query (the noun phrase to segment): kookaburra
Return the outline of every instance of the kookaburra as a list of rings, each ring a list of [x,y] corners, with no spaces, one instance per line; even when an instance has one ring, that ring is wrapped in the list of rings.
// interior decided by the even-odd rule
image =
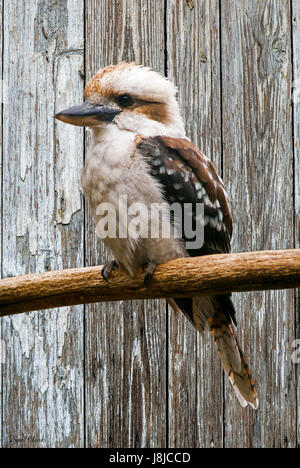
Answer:
[[[105,214],[99,211],[100,204],[109,204],[115,207],[118,223],[130,223],[130,216],[120,209],[119,199],[126,195],[128,204],[139,203],[150,209],[152,205],[160,204],[164,207],[176,202],[183,206],[189,204],[192,208],[189,215],[195,221],[197,203],[204,205],[204,243],[198,248],[189,248],[184,233],[181,239],[174,235],[143,236],[117,235],[102,239],[114,260],[104,267],[102,274],[107,281],[113,269],[118,268],[133,276],[139,269],[144,268],[147,285],[157,265],[182,257],[229,253],[232,233],[232,220],[226,192],[214,165],[186,136],[183,121],[176,96],[177,91],[174,85],[165,77],[149,68],[132,63],[120,63],[100,70],[86,85],[84,104],[59,112],[55,117],[65,123],[92,128],[92,138],[81,180],[83,190],[93,210],[97,224]],[[236,325],[235,310],[229,295],[169,300],[174,309],[180,309],[201,333],[206,327],[211,331],[224,367],[239,401],[243,407],[250,406],[257,410],[258,400],[253,380],[237,338],[234,325]],[[174,218],[170,217],[168,223],[174,223]],[[145,216],[145,224],[150,220]],[[141,215],[140,223],[144,222]]]

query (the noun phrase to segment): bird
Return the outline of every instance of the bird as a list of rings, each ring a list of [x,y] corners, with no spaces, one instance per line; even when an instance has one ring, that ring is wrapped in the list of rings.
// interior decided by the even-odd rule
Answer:
[[[145,275],[145,284],[149,286],[157,265],[179,258],[230,253],[233,225],[228,195],[214,165],[192,142],[186,135],[177,95],[178,89],[167,77],[149,67],[132,62],[123,62],[101,68],[86,85],[84,102],[55,114],[55,119],[68,124],[91,128],[91,140],[81,178],[81,187],[91,206],[95,220],[97,234],[104,243],[113,260],[102,268],[102,277],[108,282],[114,270],[119,269],[132,277],[143,268]],[[167,300],[175,311],[180,310],[201,334],[207,330],[211,332],[225,371],[241,406],[257,409],[259,405],[255,384],[238,340],[236,314],[231,294]],[[192,243],[184,228],[186,223],[195,226],[198,205],[203,206],[201,221],[204,235],[202,244]],[[135,219],[129,208],[135,204],[145,207],[140,213],[138,226],[130,232]],[[170,207],[175,203],[183,209],[179,219],[170,215]],[[149,234],[149,226],[154,217],[159,226],[155,235]],[[163,223],[169,224],[170,236],[164,236],[162,230]],[[119,226],[105,236],[109,223]],[[155,216],[151,210],[153,206],[161,206],[161,217],[154,210]],[[180,223],[184,224],[182,232],[176,235],[176,229]],[[108,207],[115,208],[110,213]]]

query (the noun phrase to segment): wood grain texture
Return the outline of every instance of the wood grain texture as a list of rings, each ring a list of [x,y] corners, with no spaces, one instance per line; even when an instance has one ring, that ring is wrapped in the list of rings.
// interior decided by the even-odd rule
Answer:
[[[95,228],[87,206],[85,212],[79,189],[79,177],[84,155],[83,131],[52,121],[54,112],[82,100],[84,68],[89,79],[100,66],[125,60],[135,60],[167,73],[178,85],[188,136],[212,159],[223,174],[233,209],[235,231],[233,252],[300,247],[300,103],[297,81],[294,90],[294,123],[292,116],[292,62],[295,80],[300,80],[300,8],[298,0],[38,0],[0,0],[0,18],[3,10],[4,42],[0,31],[0,50],[3,55],[3,79],[8,92],[3,109],[3,144],[0,165],[0,214],[1,218],[0,267],[2,277],[101,264],[106,260],[106,254],[95,238]],[[211,447],[293,447],[300,443],[300,376],[291,360],[294,337],[300,338],[300,293],[284,292],[241,293],[234,296],[239,322],[238,333],[257,383],[261,404],[258,413],[240,409],[228,384],[223,388],[221,367],[210,338],[201,339],[186,320],[166,313],[165,301],[111,303],[87,306],[85,321],[82,306],[2,318],[0,332],[7,348],[7,363],[0,367],[0,435],[3,447],[81,447],[85,444],[90,447]],[[84,62],[84,38],[86,46],[86,68]]]
[[[294,137],[295,179],[295,247],[300,248],[300,54],[300,4],[296,0],[292,0],[292,17],[293,51],[294,78],[293,89],[294,119]],[[300,444],[300,366],[298,363],[297,370],[297,433],[298,447]],[[296,329],[296,339],[300,340],[300,290],[297,290],[295,296]]]
[[[70,2],[46,0],[22,2],[11,0],[4,3],[4,80],[8,88],[7,98],[4,104],[3,191],[3,276],[46,271],[56,268],[83,266],[83,219],[82,202],[79,190],[79,178],[83,156],[83,141],[82,132],[55,126],[52,116],[59,107],[81,98],[83,86],[79,71],[83,64],[83,0]],[[2,334],[6,337],[7,361],[3,369],[3,447],[66,447],[83,445],[83,306],[66,309],[64,314],[42,312],[2,320]]]
[[[4,100],[4,88],[2,72],[3,48],[2,34],[3,32],[3,0],[0,0],[0,52],[1,56],[0,67],[0,78],[1,76],[0,89],[1,100],[0,107],[0,217],[1,221],[0,226],[0,278],[2,278],[2,240],[3,232],[2,209],[2,179],[3,175],[2,164],[2,153],[3,149],[2,132],[2,104]],[[4,363],[5,356],[4,341],[2,337],[1,317],[0,320],[0,415],[2,415],[2,370]],[[0,448],[2,448],[2,416],[0,419]]]
[[[135,302],[128,302],[112,305],[96,305],[87,307],[86,324],[86,420],[87,447],[166,447],[166,307],[163,301],[148,301],[143,303]],[[151,66],[160,71],[164,72],[164,2],[148,0],[110,0],[86,0],[86,29],[87,33],[86,54],[87,79],[91,77],[100,67],[125,60],[131,60]],[[106,261],[106,253],[96,240],[94,223],[90,215],[87,215],[86,252],[88,265],[101,264]]]
[[[222,51],[224,175],[233,205],[233,216],[235,220],[234,250],[256,250],[294,247],[293,213],[293,170],[291,84],[292,79],[291,56],[291,19],[290,2],[281,0],[267,1],[252,0],[241,2],[226,0],[221,2],[222,8]],[[245,295],[237,301],[240,333],[241,340],[257,384],[261,405],[257,414],[240,410],[230,393],[226,391],[225,444],[229,447],[294,447],[296,443],[296,393],[295,370],[291,358],[291,348],[295,334],[294,295],[291,291],[275,293],[260,293]]]
[[[167,2],[167,18],[168,76],[178,85],[180,105],[186,124],[187,135],[215,163],[221,175],[221,141],[220,60],[219,1],[215,0],[210,1],[202,0],[194,2],[194,8],[188,2],[173,0]],[[185,318],[175,316],[171,313],[169,317],[170,322],[169,351],[170,355],[169,378],[169,447],[221,447],[223,443],[223,407],[222,372],[212,341],[209,336],[201,337]]]

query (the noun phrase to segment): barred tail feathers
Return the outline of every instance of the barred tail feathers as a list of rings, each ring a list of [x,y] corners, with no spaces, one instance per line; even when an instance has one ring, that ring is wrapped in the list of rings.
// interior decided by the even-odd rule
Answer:
[[[259,404],[254,382],[243,352],[239,344],[236,333],[232,324],[228,322],[227,317],[223,314],[219,313],[213,317],[208,319],[211,331],[213,335],[216,346],[224,368],[225,372],[229,378],[231,384],[242,407],[245,407],[249,405],[255,410],[258,408]]]
[[[205,329],[209,328],[212,334],[225,371],[240,403],[244,407],[250,405],[253,409],[257,409],[259,404],[257,395],[253,379],[242,350],[239,344],[235,330],[236,320],[234,306],[229,295],[222,296],[203,296],[194,298],[176,299],[169,299],[168,302],[174,310],[183,312],[199,332],[203,333]]]

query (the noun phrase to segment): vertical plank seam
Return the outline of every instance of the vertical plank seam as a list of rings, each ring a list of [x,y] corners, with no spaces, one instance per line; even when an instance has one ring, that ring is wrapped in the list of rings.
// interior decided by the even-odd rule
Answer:
[[[4,5],[4,0],[2,0],[2,13],[1,17],[2,25],[2,32],[1,30],[2,38],[1,37],[2,44],[1,57],[2,67],[1,71],[2,89],[2,95],[1,110],[2,108],[1,117],[1,178],[1,231],[1,244],[1,253],[0,251],[1,259],[1,269],[0,273],[2,279],[3,275],[3,214],[3,183],[4,179],[3,174],[3,136],[4,138],[3,124],[4,98],[3,100],[4,85],[3,81],[4,75]],[[2,369],[0,369],[1,379],[1,405],[0,403],[1,411],[1,447],[3,447],[3,394],[3,376]],[[0,333],[0,338],[2,338],[2,324],[3,320],[1,320]],[[2,366],[1,361],[0,366]]]
[[[168,4],[168,0],[164,0],[164,37],[165,41],[164,56],[164,69],[165,75],[167,78],[168,74],[168,34],[167,36],[168,30],[167,20]]]
[[[292,141],[293,163],[293,203],[294,207],[293,214],[294,240],[294,247],[296,248],[297,244],[296,233],[297,232],[296,225],[297,220],[296,215],[296,163],[295,140],[295,106],[293,98],[293,87],[292,90],[292,103],[291,101],[292,109]],[[294,56],[295,52],[294,43],[294,15],[293,0],[290,0],[291,28],[291,56],[292,78],[292,84],[295,80],[295,75]],[[295,428],[296,434],[295,441],[296,439],[296,446],[299,446],[298,433],[298,400],[298,393],[297,389],[298,381],[298,367],[296,364],[296,377],[295,381],[296,387],[296,424]],[[294,303],[295,311],[294,319],[295,333],[295,341],[297,338],[298,325],[297,320],[297,290],[295,290],[294,298],[295,304]]]
[[[83,444],[84,448],[87,448],[87,417],[86,410],[87,412],[86,396],[87,388],[86,377],[87,373],[86,366],[86,334],[87,336],[86,327],[86,304],[83,307],[83,427]],[[86,43],[87,45],[86,34],[87,30],[86,25],[86,0],[83,0],[83,63],[84,83],[84,87],[86,83]],[[86,212],[86,206],[84,196],[83,198],[83,240],[83,262],[86,267],[86,221],[87,217]],[[83,133],[83,164],[85,164],[86,154],[86,129],[84,126]]]
[[[222,49],[222,7],[221,0],[219,0],[219,47],[220,53],[219,51],[220,63],[220,118],[221,146],[220,144],[221,152],[221,176],[224,180],[224,149],[223,142],[224,144],[223,125],[223,120],[224,122],[223,115],[223,72]],[[223,371],[222,376],[222,381],[223,393],[222,391],[223,399],[223,406],[222,404],[223,412],[222,418],[223,420],[223,432],[222,437],[223,447],[224,449],[226,445],[225,434],[225,416],[226,412],[225,403],[225,376]]]
[[[170,349],[169,344],[169,307],[167,301],[166,304],[166,354],[166,424],[165,422],[166,433],[165,440],[166,448],[169,448],[170,441],[169,438],[169,378],[169,371],[170,367],[169,362],[169,353]],[[164,72],[166,77],[168,77],[168,25],[167,21],[168,21],[167,15],[168,11],[168,0],[164,0]]]
[[[1,169],[2,167],[1,176],[1,200],[3,203],[3,179],[4,181],[3,172],[3,138],[4,134],[3,127],[3,117],[4,105],[3,101],[4,85],[3,81],[4,75],[4,0],[2,0],[2,15],[1,19],[2,23],[2,40],[1,38],[2,44],[1,58],[2,66],[1,74],[2,86],[2,95],[1,110],[2,108],[1,117]],[[3,277],[3,218],[3,207],[1,210],[1,247],[1,277]],[[1,205],[2,208],[2,202]]]

